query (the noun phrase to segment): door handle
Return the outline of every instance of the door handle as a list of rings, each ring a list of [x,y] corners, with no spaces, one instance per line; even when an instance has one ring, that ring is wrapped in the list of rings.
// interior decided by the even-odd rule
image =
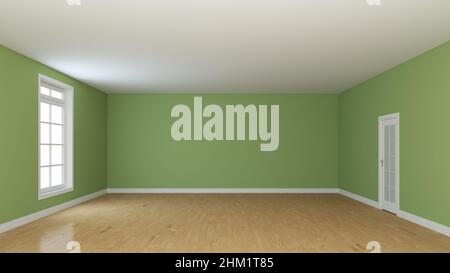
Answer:
[[[384,160],[380,160],[381,166],[384,167]]]

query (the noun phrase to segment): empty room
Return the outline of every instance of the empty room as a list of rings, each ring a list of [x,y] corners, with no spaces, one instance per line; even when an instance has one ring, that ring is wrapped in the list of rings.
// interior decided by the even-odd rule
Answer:
[[[147,0],[0,0],[0,253],[98,253],[235,254],[238,259],[224,263],[229,267],[261,268],[279,266],[278,253],[450,253],[450,1],[438,0],[297,0]],[[187,269],[220,267],[220,263],[195,263],[183,257],[170,265]],[[238,260],[246,253],[255,259]]]

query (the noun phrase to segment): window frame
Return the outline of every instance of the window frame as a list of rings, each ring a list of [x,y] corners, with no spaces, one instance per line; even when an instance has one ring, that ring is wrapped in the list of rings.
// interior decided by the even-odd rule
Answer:
[[[73,191],[73,117],[73,102],[74,104],[73,96],[74,88],[71,86],[46,76],[39,74],[38,77],[38,201],[65,193]],[[63,170],[63,180],[61,185],[53,186],[43,189],[41,187],[41,107],[41,102],[52,105],[62,106],[63,110],[63,118],[62,122],[63,130],[63,140],[62,138],[63,154],[62,162]],[[49,88],[55,91],[61,92],[64,95],[62,100],[57,99],[47,95],[41,94],[41,87]],[[49,143],[50,148],[54,143]],[[50,167],[53,162],[49,162]],[[51,126],[50,121],[49,124]]]

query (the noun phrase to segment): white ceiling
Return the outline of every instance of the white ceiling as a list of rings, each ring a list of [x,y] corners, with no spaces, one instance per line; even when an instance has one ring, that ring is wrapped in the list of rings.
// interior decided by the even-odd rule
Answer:
[[[369,6],[365,0],[141,0],[82,0],[82,6],[68,6],[65,0],[0,0],[0,43],[21,53],[106,92],[220,92],[327,93],[340,92],[445,42],[450,41],[450,0],[381,0],[381,6]]]

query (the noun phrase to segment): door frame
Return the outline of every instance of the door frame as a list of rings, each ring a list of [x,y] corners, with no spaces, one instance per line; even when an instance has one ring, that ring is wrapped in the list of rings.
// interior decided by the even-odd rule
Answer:
[[[396,152],[396,161],[395,163],[397,168],[396,177],[396,196],[395,198],[396,202],[395,211],[394,213],[398,215],[400,208],[400,113],[395,113],[391,114],[385,115],[379,117],[378,122],[378,203],[379,209],[383,209],[383,205],[382,205],[384,193],[384,182],[383,178],[384,176],[383,169],[381,166],[381,160],[383,160],[384,150],[383,142],[384,140],[383,121],[393,119],[397,121],[395,136],[395,140],[397,144],[395,154]]]

